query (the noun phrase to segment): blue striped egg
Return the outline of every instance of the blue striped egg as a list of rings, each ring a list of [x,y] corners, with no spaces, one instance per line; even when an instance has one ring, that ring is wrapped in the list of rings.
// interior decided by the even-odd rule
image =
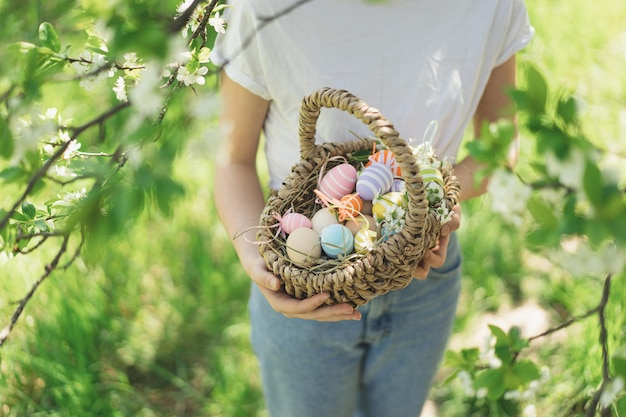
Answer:
[[[392,171],[387,165],[379,163],[373,163],[363,169],[357,179],[356,186],[356,191],[362,199],[371,201],[378,195],[388,192],[392,186],[394,177]]]
[[[326,196],[332,198],[339,199],[344,196],[353,192],[357,179],[357,171],[355,167],[347,163],[343,163],[332,168],[321,178],[318,189]]]
[[[324,228],[320,233],[321,246],[324,253],[331,258],[337,259],[341,254],[341,256],[349,254],[354,250],[354,237],[351,231],[346,227],[340,224],[333,224]]]

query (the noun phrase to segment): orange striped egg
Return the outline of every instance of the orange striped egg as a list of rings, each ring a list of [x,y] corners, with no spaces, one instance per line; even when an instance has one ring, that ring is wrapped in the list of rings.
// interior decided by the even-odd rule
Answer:
[[[384,149],[374,153],[370,158],[369,162],[365,165],[368,166],[374,163],[381,163],[387,165],[391,170],[394,176],[399,177],[401,176],[401,167],[397,164],[395,156],[391,150]]]
[[[363,207],[363,201],[360,196],[356,193],[352,193],[344,196],[340,200],[341,204],[340,213],[347,215],[355,216],[359,214]]]
[[[321,178],[318,189],[325,195],[331,198],[341,199],[341,197],[353,192],[357,179],[357,171],[355,167],[347,163],[343,163],[332,168]]]

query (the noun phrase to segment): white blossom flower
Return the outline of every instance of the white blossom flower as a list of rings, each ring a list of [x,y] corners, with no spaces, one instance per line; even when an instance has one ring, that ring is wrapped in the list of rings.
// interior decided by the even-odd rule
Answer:
[[[214,28],[217,33],[224,34],[225,32],[225,26],[224,28],[225,23],[226,23],[224,19],[220,17],[220,15],[219,11],[215,13],[214,17],[209,18],[208,22],[210,26]]]
[[[129,99],[133,104],[139,116],[143,118],[153,116],[161,110],[164,102],[164,95],[160,89],[161,77],[156,65],[148,65],[142,73],[142,77],[139,81],[129,93]]]
[[[66,166],[59,165],[55,165],[53,169],[54,174],[58,177],[67,178],[72,178],[76,177],[76,173],[74,173],[71,169]]]
[[[598,250],[594,251],[586,241],[580,238],[572,238],[561,242],[560,250],[551,254],[551,258],[559,265],[574,276],[580,277],[590,275],[597,276],[601,276],[620,273],[626,266],[626,260],[624,259],[623,250],[612,243],[607,244]]]
[[[586,158],[584,153],[578,149],[572,148],[566,160],[561,160],[551,152],[547,152],[545,156],[546,166],[547,172],[558,179],[561,184],[578,191],[582,190],[583,184],[583,180],[586,164]]]
[[[497,213],[503,215],[504,219],[517,226],[521,225],[523,219],[522,214],[525,212],[526,204],[532,193],[531,187],[521,182],[518,177],[509,171],[504,169],[498,169],[493,174],[487,187],[487,191],[492,199],[492,210]]]
[[[537,417],[538,415],[536,407],[534,404],[527,404],[522,411],[522,417]]]
[[[502,365],[502,361],[495,355],[495,336],[489,333],[483,340],[483,344],[480,349],[479,357],[479,361],[484,364],[492,368],[498,368]]]
[[[120,76],[121,77],[118,77],[113,88],[114,93],[115,91],[116,97],[117,99],[122,102],[127,102],[128,100],[124,78]]]
[[[464,392],[466,396],[471,397],[475,396],[476,393],[473,385],[473,381],[471,376],[468,371],[462,370],[456,375]]]
[[[599,404],[602,408],[606,408],[610,406],[615,400],[618,395],[624,388],[624,381],[622,377],[618,376],[607,384],[602,392],[599,400]]]
[[[81,145],[82,144],[75,140],[71,140],[64,152],[63,151],[62,159],[67,160],[72,159],[77,153],[81,146]]]
[[[83,187],[81,190],[72,192],[66,192],[62,195],[58,195],[59,199],[51,205],[54,207],[70,207],[76,205],[76,203],[86,197],[86,189]]]
[[[201,67],[191,73],[185,66],[181,66],[178,71],[177,76],[177,80],[183,82],[186,87],[193,84],[205,85],[205,80],[204,75],[206,75],[209,69],[205,67]]]

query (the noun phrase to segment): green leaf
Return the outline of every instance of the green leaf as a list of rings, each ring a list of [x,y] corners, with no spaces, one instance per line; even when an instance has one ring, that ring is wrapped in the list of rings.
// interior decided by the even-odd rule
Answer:
[[[43,46],[48,48],[57,53],[61,51],[61,44],[60,39],[54,28],[51,24],[47,22],[42,22],[39,27],[39,39],[42,45]]]
[[[529,360],[521,360],[513,365],[510,375],[513,377],[511,381],[515,380],[515,386],[511,386],[508,388],[514,389],[519,387],[523,387],[527,386],[531,382],[537,380],[541,377],[541,372],[537,365],[533,362]]]
[[[8,183],[14,182],[25,179],[27,176],[27,171],[22,168],[23,167],[11,167],[7,168],[0,172],[0,178],[3,182]]]
[[[620,376],[626,380],[626,348],[622,348],[612,356],[612,365],[615,375],[616,376]]]
[[[28,202],[24,202],[23,204],[22,202],[22,213],[30,220],[34,219],[36,215],[36,209],[34,205],[32,203]]]
[[[527,207],[529,211],[535,220],[540,224],[548,228],[552,228],[556,227],[559,221],[552,210],[539,195],[532,198],[527,201]]]
[[[528,340],[522,337],[520,328],[516,326],[512,326],[509,331],[508,334],[509,343],[511,348],[513,352],[518,352],[525,348],[529,346]]]
[[[494,369],[488,369],[480,372],[476,377],[474,384],[474,388],[477,390],[483,388],[487,388],[487,398],[491,400],[496,400],[501,397],[502,397],[506,389],[505,383],[506,375],[506,370],[503,368],[496,368]]]
[[[586,165],[583,181],[583,187],[586,195],[593,206],[597,208],[601,207],[603,203],[603,189],[604,187],[600,170],[594,163],[588,161]]]
[[[557,105],[557,113],[562,120],[568,125],[575,124],[577,116],[577,103],[575,99],[571,96],[566,98],[560,98]]]
[[[547,83],[543,75],[533,66],[529,66],[526,71],[526,75],[528,86],[528,96],[531,106],[535,113],[545,113],[548,91]]]
[[[12,133],[9,127],[8,120],[4,117],[0,117],[0,156],[1,156],[7,159],[10,158],[13,153],[14,149],[14,141]]]

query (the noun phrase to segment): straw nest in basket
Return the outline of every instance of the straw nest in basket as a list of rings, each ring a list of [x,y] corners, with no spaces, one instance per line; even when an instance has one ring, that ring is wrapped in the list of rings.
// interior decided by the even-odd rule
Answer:
[[[257,238],[260,252],[270,270],[283,281],[286,292],[296,298],[303,299],[322,292],[330,293],[329,304],[346,302],[355,306],[363,305],[373,298],[393,290],[405,288],[413,279],[413,273],[426,251],[436,245],[444,220],[436,213],[448,212],[458,201],[460,187],[449,164],[437,160],[442,182],[443,196],[435,205],[427,199],[427,188],[415,154],[389,121],[368,104],[346,91],[323,88],[304,98],[301,106],[299,131],[301,161],[296,164],[279,189],[271,193],[261,217]],[[363,156],[371,153],[377,146],[381,146],[392,152],[400,172],[406,204],[403,211],[401,227],[393,233],[378,239],[367,250],[331,257],[323,254],[319,257],[308,259],[306,263],[294,262],[288,255],[288,247],[285,233],[275,233],[285,213],[298,213],[310,219],[326,205],[333,209],[333,203],[320,201],[319,184],[321,176],[340,164],[350,163],[359,171],[365,164]],[[360,138],[344,143],[315,143],[316,124],[322,108],[336,108],[349,113],[368,126],[376,138]],[[350,215],[348,221],[355,221],[354,216]]]

